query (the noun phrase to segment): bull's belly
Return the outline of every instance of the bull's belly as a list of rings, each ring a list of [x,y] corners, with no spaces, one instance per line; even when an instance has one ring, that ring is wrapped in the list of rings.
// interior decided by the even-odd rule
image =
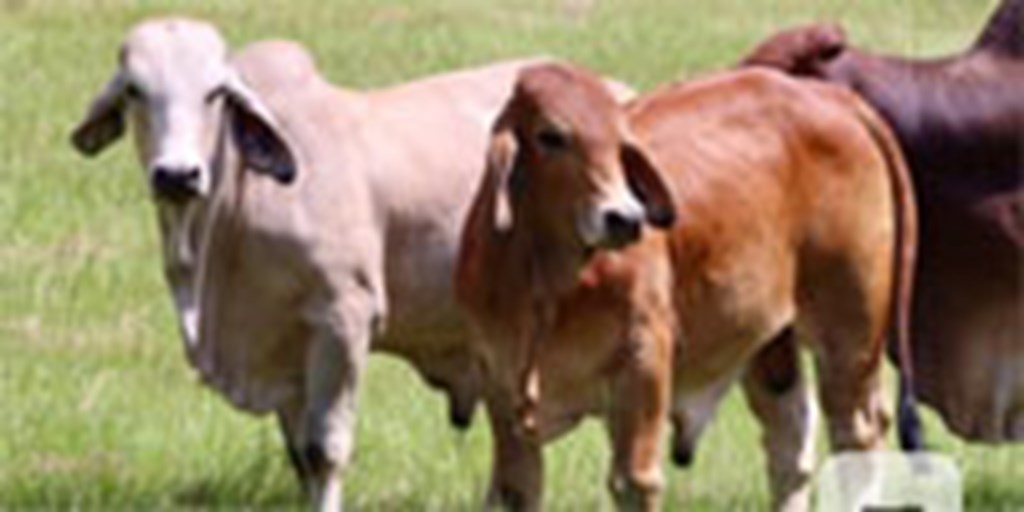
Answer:
[[[722,400],[742,376],[757,353],[765,347],[788,321],[788,311],[784,308],[764,308],[769,314],[748,316],[746,322],[738,322],[730,328],[720,329],[701,328],[701,324],[691,324],[691,333],[701,332],[706,334],[699,336],[683,336],[674,366],[671,413],[674,432],[675,449],[692,453],[701,434],[714,417]]]
[[[967,440],[989,442],[1024,441],[1024,298],[1005,294],[974,294],[963,288],[951,288],[942,293],[921,294],[918,298],[923,306],[915,314],[914,358],[917,375],[915,383],[920,399],[937,410],[951,430]]]
[[[418,352],[435,347],[439,348],[457,343],[464,343],[468,338],[468,328],[463,316],[454,303],[441,304],[441,299],[432,304],[423,306],[418,309],[412,309],[388,316],[381,331],[373,343],[372,350],[399,355]]]
[[[402,351],[405,346],[421,344],[422,338],[463,337],[466,330],[464,317],[456,303],[454,295],[454,265],[457,243],[457,232],[443,223],[424,222],[423,225],[392,230],[388,235],[384,267],[387,298],[387,316],[379,347],[387,351]]]
[[[690,365],[677,365],[672,394],[671,416],[676,438],[682,441],[692,450],[701,434],[714,417],[723,398],[739,378],[746,366],[744,360],[736,359],[731,366],[723,366],[719,372],[709,372],[695,369]],[[696,370],[687,373],[688,369]]]
[[[983,210],[973,210],[956,203],[933,204],[937,200],[929,197],[922,205],[922,232],[918,274],[914,293],[912,345],[916,375],[915,387],[922,402],[935,407],[951,430],[967,440],[990,442],[1024,440],[1024,258],[1024,253]]]
[[[542,379],[541,386],[541,399],[536,415],[539,437],[545,442],[553,441],[570,430],[588,416],[605,416],[609,410],[611,394],[611,380],[595,376],[595,378],[565,379],[557,385],[557,389],[545,389]]]
[[[565,433],[588,416],[606,417],[613,403],[615,381],[622,376],[623,367],[621,358],[627,353],[623,341],[611,335],[612,329],[603,330],[603,335],[594,331],[550,341],[541,356],[540,364],[539,401],[536,411],[537,424],[540,437],[546,441],[552,440]]]
[[[951,429],[965,439],[986,442],[1024,441],[1024,328],[1018,304],[1005,304],[972,314],[967,312],[959,318],[952,319],[944,330],[934,332],[936,345],[944,349],[939,353],[934,353],[920,367],[918,382],[922,401],[935,407]]]

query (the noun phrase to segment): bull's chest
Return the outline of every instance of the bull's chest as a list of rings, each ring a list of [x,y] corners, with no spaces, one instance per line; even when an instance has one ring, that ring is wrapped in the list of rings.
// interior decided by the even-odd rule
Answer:
[[[602,415],[607,413],[614,387],[628,361],[639,349],[626,334],[628,330],[623,317],[624,313],[616,307],[605,306],[583,311],[570,310],[562,313],[553,329],[537,341],[537,360],[539,380],[539,398],[537,410],[538,425],[543,438],[548,439],[558,436],[588,415]]]

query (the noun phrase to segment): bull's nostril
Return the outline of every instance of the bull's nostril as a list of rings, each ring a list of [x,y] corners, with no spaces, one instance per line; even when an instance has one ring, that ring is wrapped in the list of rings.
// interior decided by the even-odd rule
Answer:
[[[181,169],[161,166],[154,169],[152,175],[152,187],[159,196],[174,201],[183,201],[192,197],[199,195],[199,187],[201,175],[201,169],[194,167]]]
[[[605,213],[604,218],[605,226],[609,239],[613,245],[620,245],[632,242],[638,239],[641,233],[642,224],[641,219],[631,217],[615,211]]]

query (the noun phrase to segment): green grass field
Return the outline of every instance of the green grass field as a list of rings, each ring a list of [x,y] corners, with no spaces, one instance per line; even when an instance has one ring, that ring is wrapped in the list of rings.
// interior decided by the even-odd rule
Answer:
[[[199,384],[184,359],[158,263],[155,218],[129,143],[92,162],[78,157],[67,144],[67,134],[113,68],[118,41],[133,22],[160,13],[186,13],[215,21],[236,47],[258,38],[283,37],[301,40],[313,50],[330,79],[352,87],[369,87],[504,57],[543,53],[570,58],[643,87],[729,65],[747,48],[775,28],[816,19],[843,20],[856,42],[875,49],[918,55],[937,54],[963,46],[972,38],[996,0],[615,0],[544,2],[533,0],[316,0],[208,1],[0,0],[0,303],[0,510],[43,509],[144,510],[167,509],[302,509],[303,503],[285,461],[274,422],[238,413]],[[401,362],[377,356],[363,393],[356,460],[346,482],[347,504],[355,510],[478,510],[489,474],[489,433],[480,417],[469,434],[459,435],[447,427],[445,406]],[[693,470],[668,470],[667,510],[764,510],[768,504],[757,430],[740,399],[733,395],[706,437]],[[611,508],[603,486],[608,453],[600,427],[590,422],[547,450],[547,507],[551,510],[594,510]],[[958,461],[965,475],[968,510],[1024,510],[1024,448],[968,446],[948,436],[930,415],[931,441]]]

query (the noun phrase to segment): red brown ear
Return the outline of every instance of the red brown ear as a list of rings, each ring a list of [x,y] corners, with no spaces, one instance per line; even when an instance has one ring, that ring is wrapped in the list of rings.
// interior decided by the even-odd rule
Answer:
[[[675,223],[676,217],[675,205],[668,188],[661,175],[651,163],[650,159],[639,148],[632,144],[626,143],[621,146],[620,156],[630,189],[644,205],[646,221],[652,226],[663,229],[668,229]]]
[[[107,84],[101,92],[94,98],[86,115],[74,130],[71,136],[71,142],[78,151],[87,156],[94,156],[122,136],[125,131],[124,111],[126,84],[122,75],[119,71]]]

